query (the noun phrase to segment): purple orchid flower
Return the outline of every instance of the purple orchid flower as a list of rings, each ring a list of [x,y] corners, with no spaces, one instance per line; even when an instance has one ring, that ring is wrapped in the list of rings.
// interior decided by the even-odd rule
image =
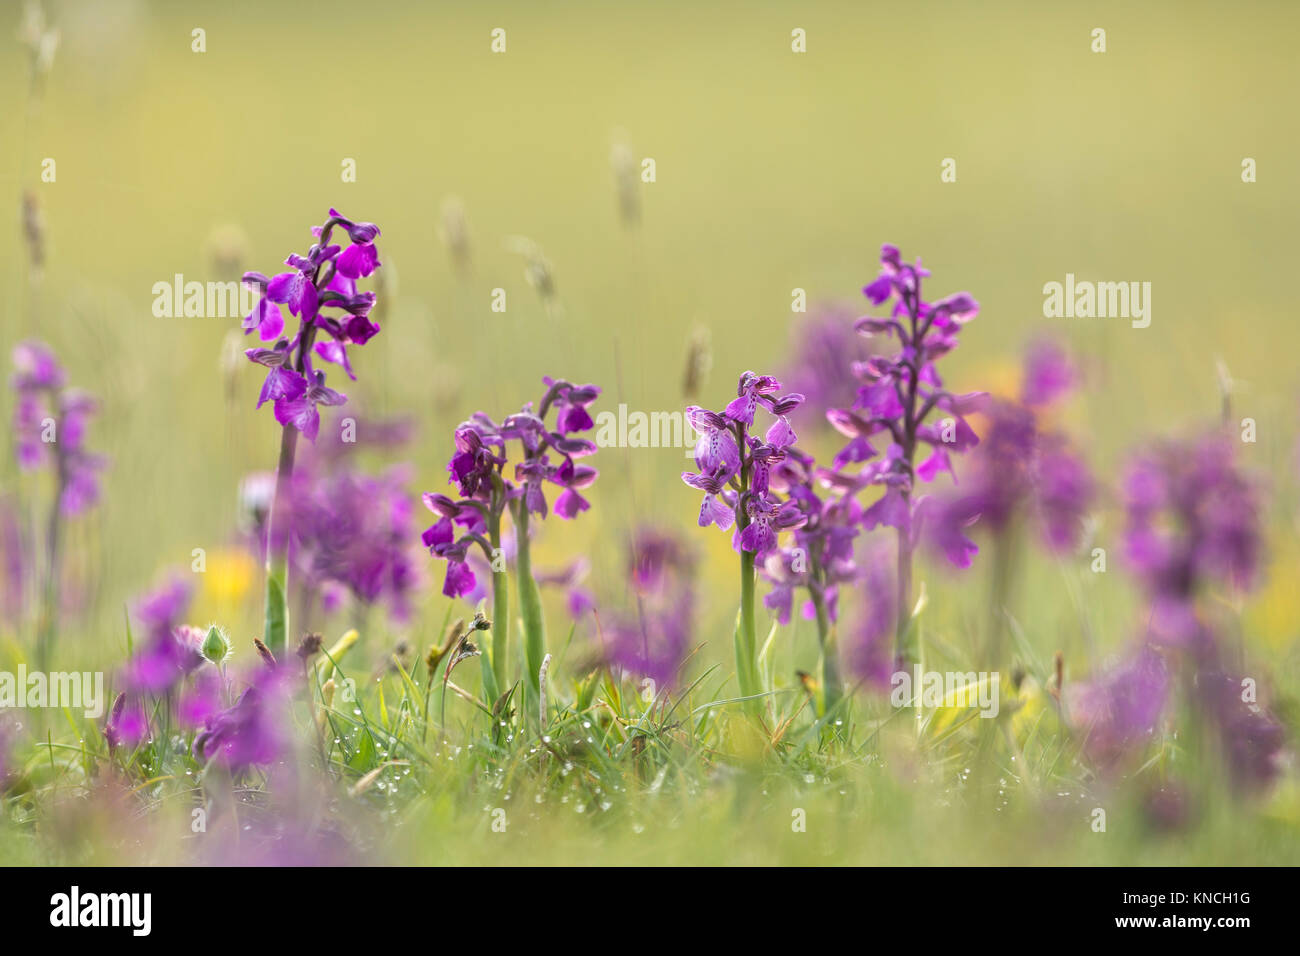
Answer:
[[[262,297],[242,325],[246,333],[256,330],[265,342],[277,338],[283,329],[282,304],[301,322],[294,337],[280,339],[273,348],[248,349],[247,358],[270,369],[258,399],[258,407],[275,400],[277,421],[315,439],[320,424],[316,405],[341,404],[346,396],[325,386],[322,372],[312,367],[312,356],[340,366],[351,379],[356,379],[346,346],[366,344],[380,329],[369,317],[376,301],[374,292],[357,292],[355,279],[371,275],[380,264],[372,241],[380,232],[374,224],[354,222],[332,210],[325,224],[312,230],[318,239],[305,255],[292,254],[285,260],[290,269],[269,278],[258,271],[245,273],[242,281],[262,291]],[[346,231],[352,243],[346,249],[328,242],[335,227]],[[329,339],[316,341],[321,332]]]
[[[966,292],[955,293],[930,304],[922,298],[922,281],[930,274],[918,263],[905,264],[897,247],[887,243],[881,248],[881,275],[862,290],[872,305],[894,304],[888,317],[866,317],[855,323],[859,334],[897,339],[899,348],[894,355],[875,355],[853,366],[862,384],[853,408],[828,410],[828,420],[851,440],[834,460],[836,470],[860,466],[850,481],[860,486],[884,484],[884,495],[863,513],[866,527],[886,525],[896,528],[899,561],[896,638],[904,655],[911,652],[901,646],[907,631],[905,618],[912,605],[911,569],[920,497],[915,497],[916,481],[933,482],[942,471],[954,475],[951,454],[968,451],[980,441],[964,417],[984,405],[983,393],[957,394],[946,390],[935,362],[957,346],[959,330],[978,314],[979,304]],[[889,438],[884,462],[875,461],[878,450],[870,440],[878,434]],[[961,564],[969,562],[965,548],[948,551]],[[935,410],[948,413],[941,421],[927,421]],[[929,456],[917,463],[917,452],[929,445]]]
[[[425,504],[441,517],[424,533],[423,544],[447,563],[443,594],[477,600],[482,595],[473,566],[473,546],[477,545],[491,569],[494,630],[491,644],[482,654],[485,693],[493,704],[497,693],[507,688],[507,645],[505,625],[509,620],[508,593],[501,520],[508,511],[514,524],[515,568],[521,596],[527,688],[534,701],[539,691],[539,671],[545,642],[537,580],[533,577],[529,550],[531,517],[544,519],[553,511],[545,489],[550,484],[562,489],[554,502],[554,513],[567,521],[590,509],[590,503],[582,493],[599,477],[597,469],[579,461],[595,453],[596,443],[574,436],[595,426],[588,409],[602,391],[596,385],[579,385],[545,376],[546,392],[538,404],[528,403],[498,423],[481,411],[457,427],[454,433],[455,450],[447,465],[449,480],[462,496],[458,502],[441,495],[425,495]],[[518,442],[519,455],[512,459],[506,449]],[[555,410],[555,429],[547,426],[547,418]],[[465,530],[456,535],[458,523]]]
[[[698,471],[681,473],[684,484],[704,493],[698,519],[699,526],[732,530],[732,546],[740,555],[742,574],[740,630],[736,646],[736,664],[741,693],[746,698],[758,697],[754,603],[755,567],[769,567],[778,592],[767,603],[779,613],[791,600],[795,580],[808,585],[811,579],[787,578],[781,571],[781,534],[805,528],[816,515],[807,498],[811,461],[794,447],[797,436],[788,417],[805,401],[802,393],[779,394],[783,385],[774,377],[747,371],[738,379],[737,396],[721,413],[694,406],[686,408],[686,417],[699,436],[693,453]],[[818,564],[810,590],[819,604],[819,633],[825,650],[830,644],[830,625],[824,568]],[[761,438],[751,434],[760,406],[773,417]],[[831,700],[838,691],[837,667],[828,654],[824,654],[824,667],[830,678]],[[803,484],[791,474],[801,473]]]
[[[265,342],[279,335],[283,327],[278,307],[285,304],[300,323],[293,337],[280,339],[273,348],[247,349],[248,359],[269,369],[258,398],[258,407],[273,400],[276,420],[283,426],[273,511],[289,511],[288,495],[300,433],[313,443],[319,435],[320,405],[335,406],[345,403],[346,395],[326,385],[324,371],[313,367],[314,358],[338,365],[352,380],[356,377],[346,347],[363,345],[380,330],[368,315],[377,302],[373,293],[357,293],[355,279],[373,274],[380,262],[372,241],[380,234],[375,224],[353,221],[332,209],[324,224],[311,230],[316,239],[305,255],[291,254],[284,262],[290,268],[269,278],[258,272],[245,272],[242,281],[262,291],[262,298],[243,324],[246,333],[256,328]],[[268,574],[265,643],[274,653],[285,647],[288,616],[286,599],[289,536],[272,532],[268,536]],[[330,241],[336,227],[346,232],[351,243],[346,250]],[[328,339],[316,341],[323,333]]]

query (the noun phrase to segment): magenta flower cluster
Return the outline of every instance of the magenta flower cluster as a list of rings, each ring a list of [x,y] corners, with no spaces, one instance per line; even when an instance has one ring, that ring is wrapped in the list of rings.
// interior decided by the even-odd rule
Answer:
[[[447,563],[443,594],[454,597],[474,592],[478,580],[467,559],[470,548],[478,543],[489,563],[494,560],[493,547],[484,536],[493,521],[498,523],[506,508],[521,509],[544,520],[551,508],[546,489],[548,485],[561,489],[554,502],[554,513],[569,520],[591,507],[581,492],[594,483],[599,470],[581,461],[597,451],[596,443],[579,435],[595,427],[588,410],[602,390],[594,385],[580,385],[545,377],[546,392],[536,407],[531,402],[498,423],[481,411],[455,428],[455,450],[448,463],[449,483],[457,486],[459,499],[439,493],[424,493],[423,502],[439,519],[422,534],[423,545]],[[508,443],[518,443],[513,472],[508,472]],[[554,411],[554,424],[546,423]]]
[[[682,472],[682,481],[703,493],[698,522],[701,527],[715,526],[724,531],[734,528],[733,548],[754,553],[759,560],[776,548],[778,532],[800,526],[807,519],[796,502],[781,494],[780,480],[774,487],[771,480],[774,469],[786,459],[786,451],[797,437],[787,416],[802,402],[803,396],[795,392],[780,397],[781,383],[772,377],[748,371],[739,378],[736,397],[720,413],[690,405],[686,410],[687,419],[699,436],[694,453],[697,472]],[[759,407],[773,419],[761,438],[751,433]]]
[[[869,530],[881,525],[896,528],[903,548],[909,549],[916,544],[919,499],[915,497],[917,479],[929,483],[944,471],[955,477],[951,454],[968,451],[980,441],[965,416],[984,407],[986,392],[956,394],[946,390],[936,362],[957,347],[961,330],[979,313],[979,303],[963,291],[930,303],[923,299],[923,280],[931,274],[919,263],[905,264],[896,245],[882,246],[880,276],[862,290],[873,306],[893,304],[887,318],[863,317],[854,325],[861,334],[897,339],[898,349],[893,355],[877,354],[854,366],[861,384],[853,407],[828,411],[829,421],[849,440],[832,462],[842,488],[851,492],[874,485],[882,486],[884,494],[863,513],[863,527]],[[945,550],[951,562],[966,568],[977,548],[962,535],[958,525],[937,530],[955,539]],[[947,414],[943,420],[931,421],[935,411]],[[915,457],[928,447],[926,457],[918,463]],[[883,457],[876,441],[886,440]]]
[[[317,359],[340,366],[349,377],[355,379],[347,347],[363,345],[381,330],[369,315],[375,303],[375,293],[357,291],[357,280],[371,275],[380,264],[374,241],[381,232],[373,223],[354,222],[331,209],[324,225],[311,229],[317,240],[304,255],[292,254],[284,262],[291,268],[270,278],[259,272],[246,272],[242,279],[262,292],[260,300],[242,324],[246,335],[256,330],[264,342],[276,341],[273,346],[247,349],[246,357],[268,369],[256,407],[273,401],[276,420],[283,426],[293,427],[314,442],[319,429],[319,407],[344,404],[346,395],[325,385],[325,371],[314,366]],[[280,337],[285,325],[282,305],[300,322],[292,338]],[[336,227],[346,233],[350,243],[346,249],[330,242]]]

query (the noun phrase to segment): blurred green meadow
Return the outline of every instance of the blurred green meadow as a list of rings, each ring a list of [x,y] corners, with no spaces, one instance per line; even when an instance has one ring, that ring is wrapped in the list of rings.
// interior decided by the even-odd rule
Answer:
[[[154,283],[234,279],[243,268],[273,274],[330,207],[382,226],[383,333],[356,354],[350,399],[362,414],[413,418],[411,492],[444,491],[453,426],[480,408],[498,417],[541,395],[544,374],[603,386],[596,410],[722,407],[745,368],[780,375],[797,339],[792,289],[860,310],[882,241],[925,260],[934,294],[970,290],[982,307],[946,367],[954,391],[1012,388],[1024,342],[1045,330],[1062,334],[1083,360],[1088,382],[1060,416],[1111,488],[1126,453],[1160,435],[1182,435],[1221,418],[1220,366],[1232,377],[1231,415],[1258,423],[1241,461],[1267,478],[1267,575],[1243,608],[1243,643],[1275,710],[1294,735],[1300,713],[1300,548],[1296,543],[1300,386],[1293,286],[1300,193],[1295,50],[1300,8],[1288,3],[779,3],[503,4],[72,1],[46,5],[62,39],[38,93],[16,40],[22,6],[10,0],[0,12],[0,185],[12,227],[0,231],[4,355],[22,338],[41,337],[103,405],[89,443],[112,458],[100,507],[69,527],[69,573],[79,606],[62,629],[57,660],[68,668],[113,670],[126,655],[125,604],[201,547],[209,560],[192,616],[229,627],[245,663],[261,626],[261,574],[236,543],[239,480],[274,465],[279,430],[267,410],[254,411],[260,369],[222,360],[239,319],[155,317]],[[1015,780],[997,814],[962,805],[962,754],[936,745],[836,763],[820,753],[777,769],[748,752],[743,733],[721,733],[708,744],[740,756],[676,769],[667,788],[629,772],[622,787],[572,783],[557,766],[526,773],[521,757],[484,796],[454,769],[421,768],[421,799],[407,803],[345,788],[322,801],[378,859],[406,863],[1296,863],[1300,794],[1294,770],[1248,807],[1214,803],[1190,833],[1161,838],[1120,810],[1105,835],[1091,832],[1081,790],[1045,801]],[[735,569],[728,536],[695,528],[699,496],[681,483],[682,449],[601,449],[590,513],[545,527],[534,562],[549,569],[588,555],[593,592],[621,594],[628,533],[647,522],[680,530],[700,548],[699,665],[730,668]],[[1091,542],[1112,552],[1107,574],[1090,573],[1088,557],[1027,559],[1010,598],[1022,662],[1040,677],[1060,650],[1068,680],[1086,677],[1135,632],[1138,598],[1117,554],[1122,516],[1104,494]],[[183,857],[184,801],[158,800],[147,835],[109,836],[113,817],[80,799],[77,780],[53,771],[0,825],[2,863],[165,861]],[[962,577],[926,564],[927,628],[938,658],[960,663],[986,618],[988,571],[979,561]],[[1125,318],[1045,319],[1042,286],[1066,276],[1152,283],[1151,326],[1135,330]],[[418,662],[452,616],[433,558],[411,621],[371,614],[353,657],[369,673],[405,640]],[[777,642],[774,669],[787,684],[817,661],[813,626],[798,619]],[[614,155],[654,159],[655,181],[634,183],[639,220],[622,217]],[[592,635],[576,630],[568,648],[559,595],[547,595],[553,650],[567,682]],[[24,191],[39,201],[47,260],[36,278],[19,220]],[[704,330],[711,368],[693,399],[682,394],[690,342]],[[542,249],[555,286],[548,301],[528,280],[518,236]],[[0,668],[29,655],[30,632],[0,621]],[[445,236],[453,207],[463,208],[469,264],[460,269]],[[5,458],[3,484],[36,502],[48,489]],[[485,808],[512,808],[509,842],[495,838]],[[318,623],[331,645],[351,624],[343,617]],[[829,432],[806,442],[821,455],[840,447]],[[790,832],[793,807],[808,810],[807,834]],[[491,30],[506,29],[506,53],[491,53]],[[807,53],[791,52],[792,29],[806,30]],[[1258,182],[1241,181],[1245,157],[1257,160]],[[944,159],[956,159],[957,182],[940,181]],[[1090,50],[1095,27],[1106,29],[1106,53]],[[57,180],[41,182],[44,158],[56,160]],[[507,311],[492,311],[493,289],[505,289]],[[205,31],[206,52],[191,51],[195,28]],[[477,664],[456,672],[474,690]]]

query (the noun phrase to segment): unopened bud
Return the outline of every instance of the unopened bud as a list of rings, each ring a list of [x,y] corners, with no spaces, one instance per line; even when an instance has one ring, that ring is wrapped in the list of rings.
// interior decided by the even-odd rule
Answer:
[[[211,625],[200,647],[200,652],[204,658],[214,664],[221,665],[231,656],[232,650],[231,642],[227,634],[218,625]]]

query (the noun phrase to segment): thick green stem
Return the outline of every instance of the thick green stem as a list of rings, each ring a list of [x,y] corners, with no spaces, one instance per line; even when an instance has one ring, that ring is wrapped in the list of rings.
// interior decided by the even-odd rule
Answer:
[[[909,530],[899,528],[897,532],[897,593],[895,658],[900,661],[909,662],[915,660],[915,649],[908,645],[908,636],[911,622],[912,604],[912,551]]]
[[[1009,598],[1012,573],[1014,529],[1009,528],[994,540],[990,591],[988,629],[982,663],[989,671],[996,671],[1001,663],[1005,633],[1006,609]]]
[[[755,610],[755,587],[754,552],[742,550],[740,556],[741,576],[740,621],[736,636],[736,656],[737,676],[741,696],[748,697],[759,694],[761,690],[756,657],[757,645]],[[748,701],[745,706],[748,711],[755,714],[761,712],[760,701]]]
[[[545,624],[541,605],[540,594],[532,573],[528,534],[529,513],[525,505],[521,500],[514,513],[517,545],[516,564],[521,617],[524,631],[524,654],[529,706],[528,713],[536,712],[540,695],[539,674],[546,647]]]
[[[908,520],[903,527],[897,529],[897,618],[895,652],[896,661],[907,662],[915,661],[916,649],[910,646],[908,641],[913,607],[912,594],[913,552],[911,540],[911,486],[915,479],[914,462],[918,429],[926,413],[924,408],[917,412],[922,356],[921,344],[928,325],[919,328],[920,303],[919,285],[906,299],[909,316],[909,333],[907,340],[911,347],[911,355],[904,362],[908,375],[906,395],[900,395],[904,405],[901,441],[907,481],[902,490]]]
[[[508,574],[501,559],[501,514],[494,509],[489,518],[489,538],[493,551],[491,559],[493,598],[491,649],[483,661],[485,686],[491,699],[489,705],[495,704],[498,696],[505,691],[507,684],[507,668],[510,627],[509,610],[509,585]],[[497,570],[499,561],[502,569]]]
[[[838,650],[834,628],[830,620],[824,593],[820,588],[810,589],[816,616],[821,659],[821,681],[823,689],[823,714],[829,714],[837,704],[842,695],[842,685],[839,671]]]
[[[288,486],[292,477],[298,434],[297,429],[287,426],[283,429],[274,500],[267,524],[266,597],[265,609],[264,642],[273,653],[282,652],[286,645],[289,620],[289,611],[287,599],[287,558],[290,536],[287,519]],[[277,522],[283,522],[287,525],[282,529],[277,528]]]

